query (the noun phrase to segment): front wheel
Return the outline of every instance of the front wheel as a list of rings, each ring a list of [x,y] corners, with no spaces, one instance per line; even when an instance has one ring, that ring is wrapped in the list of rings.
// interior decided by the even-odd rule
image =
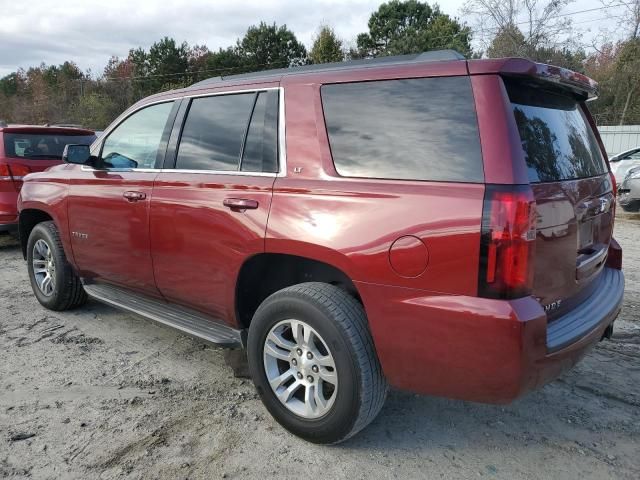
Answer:
[[[387,384],[381,369],[368,328],[365,313],[361,305],[345,291],[333,285],[313,282],[288,287],[268,297],[259,307],[250,325],[247,351],[251,375],[264,404],[277,421],[292,433],[314,443],[332,444],[344,441],[365,427],[376,417],[386,398]]]
[[[57,228],[53,222],[47,221],[39,224],[34,227],[29,237],[27,247],[27,255],[28,271],[31,284],[34,293],[41,305],[48,309],[58,311],[68,310],[79,306],[86,302],[87,296],[78,277],[67,260],[64,252]]]

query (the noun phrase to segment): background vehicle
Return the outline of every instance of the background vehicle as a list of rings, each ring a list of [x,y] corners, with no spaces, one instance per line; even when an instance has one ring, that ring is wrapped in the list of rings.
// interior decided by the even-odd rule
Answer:
[[[628,212],[636,212],[640,211],[640,164],[639,166],[629,169],[623,181],[618,185],[618,202],[623,209]]]
[[[337,443],[355,434],[377,415],[385,399],[387,384],[421,393],[494,403],[507,402],[549,381],[577,362],[594,344],[611,333],[624,290],[620,248],[613,238],[613,180],[585,101],[594,96],[597,86],[584,75],[520,59],[466,61],[454,52],[441,52],[272,71],[204,81],[192,87],[151,96],[132,107],[113,123],[91,147],[68,146],[65,165],[29,177],[21,194],[20,232],[33,290],[41,304],[55,311],[79,306],[90,296],[223,346],[246,347],[253,381],[267,409],[287,430],[316,443]]]
[[[65,145],[69,143],[76,143],[89,145],[96,138],[92,130],[73,128],[18,125],[0,125],[0,232],[16,231],[18,226],[17,198],[22,185],[23,177],[29,173],[42,171],[51,166],[62,163],[62,155]]]
[[[615,177],[617,184],[621,184],[627,175],[630,169],[640,166],[640,147],[635,148],[621,153],[609,158],[611,169]]]

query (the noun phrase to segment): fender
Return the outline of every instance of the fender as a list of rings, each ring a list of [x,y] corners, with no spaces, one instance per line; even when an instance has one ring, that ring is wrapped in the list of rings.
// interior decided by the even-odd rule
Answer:
[[[68,225],[67,204],[67,197],[69,182],[62,173],[68,165],[61,165],[44,172],[28,175],[25,179],[18,200],[18,208],[20,219],[20,231],[22,232],[25,216],[28,211],[40,211],[46,213],[54,222],[58,228],[64,252],[71,265],[75,268],[75,264]],[[23,240],[21,235],[21,243],[26,244],[27,239]]]

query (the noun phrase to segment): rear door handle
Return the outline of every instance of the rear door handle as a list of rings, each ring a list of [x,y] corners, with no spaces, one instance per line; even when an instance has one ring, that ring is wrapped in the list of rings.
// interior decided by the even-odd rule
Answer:
[[[225,198],[223,201],[223,205],[233,211],[243,211],[249,209],[257,209],[259,205],[259,202],[255,200],[238,198]]]
[[[128,201],[131,202],[135,202],[146,199],[146,194],[142,192],[132,191],[127,191],[123,193],[123,197]]]

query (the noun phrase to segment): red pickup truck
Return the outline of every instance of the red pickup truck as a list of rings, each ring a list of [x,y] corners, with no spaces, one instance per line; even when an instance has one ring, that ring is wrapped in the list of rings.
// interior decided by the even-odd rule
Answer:
[[[17,204],[18,194],[21,188],[23,177],[29,173],[42,171],[51,166],[62,163],[62,155],[64,148],[67,144],[83,144],[90,145],[96,138],[93,131],[80,128],[56,127],[28,125],[8,125],[3,122],[0,126],[0,233],[9,232],[16,232],[18,228],[18,215]]]
[[[602,144],[585,103],[596,96],[596,83],[578,73],[521,59],[465,60],[451,50],[414,55],[278,70],[214,79],[144,99],[122,114],[91,147],[68,145],[64,158],[68,163],[25,177],[20,203],[20,235],[34,293],[43,306],[60,311],[81,305],[89,296],[222,346],[246,348],[252,378],[267,409],[286,429],[314,443],[338,443],[362,429],[380,412],[389,385],[421,393],[482,402],[507,402],[555,378],[576,363],[597,342],[610,335],[624,294],[621,249],[613,238],[615,188]]]

